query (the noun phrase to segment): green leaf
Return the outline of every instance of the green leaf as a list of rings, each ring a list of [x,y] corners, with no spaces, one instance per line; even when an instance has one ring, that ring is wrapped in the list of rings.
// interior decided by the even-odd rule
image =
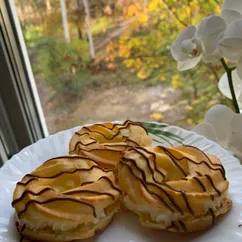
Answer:
[[[178,143],[182,144],[183,140],[184,139],[168,131],[166,131],[163,129],[169,126],[166,124],[154,123],[146,122],[142,122],[142,125],[147,129],[148,133],[153,134],[151,135],[156,136],[152,139],[158,143],[164,144],[165,143],[169,144],[171,146],[173,146],[172,140],[174,143],[174,141]],[[163,140],[164,142],[160,141]],[[162,140],[159,140],[160,138]],[[158,137],[159,139],[157,139]]]

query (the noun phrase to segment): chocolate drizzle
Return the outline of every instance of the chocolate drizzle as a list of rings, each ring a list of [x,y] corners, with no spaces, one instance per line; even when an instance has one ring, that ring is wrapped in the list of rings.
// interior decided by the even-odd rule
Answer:
[[[167,152],[171,156],[176,160],[180,161],[184,159],[186,159],[191,162],[197,165],[199,165],[203,163],[211,169],[211,170],[216,171],[220,171],[225,181],[226,179],[224,169],[222,165],[220,164],[213,164],[211,161],[212,165],[216,165],[221,167],[219,168],[215,168],[211,167],[211,165],[207,163],[207,162],[203,160],[200,162],[196,162],[189,158],[185,156],[184,156],[180,158],[178,158],[171,154],[165,147],[159,146],[160,147],[163,149],[164,148]]]
[[[171,228],[175,228],[177,232],[178,231],[179,233],[180,230],[178,226],[176,225],[174,221],[172,221],[170,226],[169,226],[165,229],[170,230]]]
[[[142,147],[133,147],[133,149],[137,152],[145,159],[150,171],[152,174],[152,176],[155,182],[160,183],[156,181],[151,167],[149,163],[149,159],[141,152],[140,153],[139,149],[149,154],[153,157],[153,160],[154,170],[157,172],[162,176],[163,176],[164,179],[165,177],[165,176],[157,167],[155,160],[156,160],[156,156],[155,153],[149,151]]]
[[[174,157],[166,148],[162,146],[157,146],[164,151],[166,155],[168,155],[175,165],[183,174],[183,175],[187,176],[188,175],[187,173],[182,167],[174,158]]]
[[[194,212],[191,207],[188,200],[185,192],[183,191],[181,191],[181,193],[185,202],[187,208],[190,213],[194,216]]]
[[[134,144],[135,146],[139,147],[140,145],[136,142],[133,140],[132,140],[128,138],[126,136],[124,141],[126,142],[130,142]],[[133,147],[132,145],[131,147]]]
[[[76,155],[70,155],[68,156],[61,156],[53,158],[50,159],[44,162],[43,164],[45,164],[51,161],[58,159],[83,159],[91,161],[97,164],[98,163],[90,158],[84,156]]]
[[[127,161],[129,161],[134,165],[136,169],[140,171],[143,179],[137,176],[136,175],[133,171],[131,166],[123,161],[123,159],[125,159],[127,160],[127,158],[122,158],[121,161],[121,163],[127,166],[130,171],[142,184],[147,191],[149,193],[157,196],[162,203],[171,211],[174,212],[174,208],[173,210],[166,201],[158,194],[154,192],[149,190],[148,185],[153,186],[157,188],[163,192],[168,199],[177,210],[182,214],[183,214],[182,210],[181,209],[176,203],[174,200],[164,188],[154,183],[151,183],[146,180],[146,176],[143,170],[138,167],[136,163],[131,159]]]
[[[204,187],[203,189],[205,193],[206,191],[207,193],[207,190],[205,186],[203,184],[199,179],[200,178],[194,177],[192,178],[196,179],[200,184],[200,185]],[[210,194],[210,197],[213,202],[214,200],[214,195]],[[203,176],[200,172],[196,171],[196,173],[197,173],[199,177]]]
[[[219,196],[221,196],[221,192],[216,188],[211,177],[207,174],[203,175],[208,178],[206,179],[210,180],[209,181],[214,190],[218,193]]]
[[[200,173],[201,172],[195,171],[198,175],[199,176],[204,176]]]
[[[99,151],[107,151],[108,150],[110,152],[117,153],[121,153],[124,151],[120,150],[118,150],[103,148],[95,148],[88,150],[81,148],[80,151],[88,152]]]
[[[24,237],[23,233],[26,227],[25,225],[25,223],[21,229],[20,233],[21,235],[20,242],[23,242],[24,238]]]
[[[215,166],[219,166],[225,171],[223,166],[220,164],[214,164],[205,152],[204,152],[198,148],[190,145],[184,145],[182,146],[187,147],[195,149],[204,155],[210,163],[210,164]]]
[[[44,201],[33,200],[29,200],[25,205],[25,208],[19,212],[17,214],[18,217],[22,214],[26,212],[28,208],[31,204],[37,204],[42,205],[57,201],[70,201],[76,203],[78,203],[89,206],[93,211],[93,216],[96,217],[96,213],[94,205],[91,204],[85,201],[82,201],[82,200],[70,197],[57,197],[55,198],[51,198]]]
[[[81,186],[83,186],[91,184],[95,182],[96,181],[89,181],[81,183]]]
[[[172,187],[167,183],[163,183],[162,185],[167,187],[176,192],[181,193],[187,208],[189,212],[193,215],[194,215],[194,214],[193,210],[192,210],[188,200],[186,194],[183,190],[178,190]]]
[[[212,217],[212,225],[216,224],[215,223],[215,219],[216,217],[212,208],[209,208],[209,212],[211,213]]]
[[[80,130],[74,133],[76,134],[73,135],[83,136],[81,135],[87,134],[96,133],[102,136],[107,140],[111,140],[118,136],[121,132],[121,130],[127,128],[131,125],[134,125],[139,126],[145,130],[147,135],[148,135],[148,133],[145,127],[139,122],[133,122],[129,120],[126,120],[122,125],[118,124],[112,124],[112,126],[111,128],[106,126],[102,124],[96,124],[93,126],[85,126],[80,129],[82,130],[86,130],[89,132],[85,132],[81,134],[79,132]],[[113,131],[114,128],[117,128],[117,132],[110,137],[105,136],[103,133],[96,130],[92,130],[91,128],[96,126],[100,126],[109,131]],[[80,143],[83,146],[87,146],[98,142],[93,138],[89,138],[95,141],[85,144],[80,141],[79,141],[75,144],[74,149],[70,151],[70,153],[75,152]],[[128,141],[133,143],[135,147],[140,145],[136,142],[123,135],[122,137],[124,140],[124,142]]]
[[[90,193],[100,195],[104,195],[108,196],[112,198],[112,200],[115,200],[115,195],[111,193],[107,192],[103,192],[91,190],[84,189],[84,190],[80,189],[79,190],[71,191],[67,191],[58,193],[60,196],[53,197],[49,199],[42,201],[36,200],[34,199],[28,200],[23,209],[17,213],[17,216],[19,216],[27,211],[30,205],[33,204],[37,204],[42,205],[58,201],[69,201],[82,204],[88,206],[92,209],[93,213],[93,216],[96,217],[96,213],[94,205],[88,202],[84,201],[79,198],[73,197],[67,197],[64,195],[68,195],[78,193]],[[76,172],[80,171],[89,172],[93,169],[98,169],[106,173],[108,172],[112,172],[111,170],[100,168],[102,167],[97,166],[95,161],[92,160],[88,158],[85,158],[85,160],[89,160],[94,162],[95,164],[89,168],[77,168],[73,170],[65,170],[51,176],[41,176],[37,174],[28,174],[24,177],[30,177],[30,179],[26,182],[19,182],[18,185],[21,185],[26,186],[32,181],[38,180],[41,179],[51,179],[56,178],[61,175],[64,174],[73,174]],[[28,194],[30,194],[34,196],[38,196],[48,191],[55,191],[55,190],[49,187],[47,187],[38,192],[34,192],[30,190],[26,190],[22,193],[20,197],[16,199],[12,202],[12,206],[21,201]],[[103,176],[96,180],[98,181],[102,179],[106,180],[112,188],[113,189],[117,191],[121,194],[122,193],[120,189],[114,185],[112,181],[109,177]],[[79,156],[72,157],[66,156],[62,156],[64,157],[58,157],[53,159],[68,158],[84,158]],[[96,181],[92,181],[90,182],[86,182],[86,184],[91,184],[89,183],[97,182]],[[85,182],[81,185],[82,187]],[[50,161],[49,159],[47,162]]]
[[[224,180],[226,180],[225,171],[225,170],[222,164],[214,164],[211,160],[206,153],[196,147],[188,145],[183,145],[186,147],[192,148],[195,149],[204,155],[210,163],[211,165],[215,166],[219,166],[221,168],[222,172],[222,173]]]
[[[208,192],[207,191],[204,185],[199,179],[200,178],[194,177],[192,178],[197,181],[197,182],[200,186],[204,192]]]
[[[55,178],[63,174],[74,174],[75,172],[82,171],[90,171],[94,169],[95,167],[95,169],[99,169],[105,172],[111,172],[111,170],[107,170],[96,165],[91,166],[93,167],[87,168],[77,168],[72,171],[68,170],[63,171],[56,174],[52,176],[41,176],[32,174],[28,174],[24,177],[32,177],[42,179],[50,179]]]
[[[103,176],[99,178],[98,181],[102,179],[104,179],[109,182],[110,186],[115,190],[119,192],[121,195],[122,193],[122,192],[119,188],[115,186],[111,180],[106,176]]]
[[[30,179],[26,182],[25,183],[21,182],[17,182],[17,185],[23,185],[23,186],[27,185],[31,182],[35,180],[37,180],[39,179],[34,177]]]
[[[25,223],[21,229],[20,233],[23,233],[26,227]]]
[[[68,200],[81,203],[89,206],[93,209],[96,209],[93,205],[83,201],[72,198],[58,197],[56,198],[48,199],[48,200],[40,202],[36,200],[31,200],[26,203],[25,208],[25,209],[19,212],[18,216],[27,211],[28,206],[32,203],[44,204],[55,201],[60,200]],[[55,190],[49,187],[47,187],[36,193],[30,190],[25,190],[20,197],[16,199],[12,202],[12,206],[21,201],[25,196],[25,195],[30,194],[34,196],[38,196],[47,191],[55,191]],[[69,191],[61,193],[64,195],[68,195],[76,193],[80,193],[83,192],[96,194],[101,195],[105,195],[109,196],[114,200],[115,200],[115,196],[113,194],[105,192],[99,192],[91,190],[77,190],[73,191]],[[97,181],[104,179],[108,182],[113,189],[117,191],[121,194],[123,192],[118,188],[117,188],[109,178],[105,176],[101,176]],[[63,174],[63,172],[61,172],[54,176],[50,177],[43,177],[46,178],[55,178],[61,174]],[[88,171],[93,168],[97,168],[94,166],[89,169],[82,169],[81,170]],[[93,182],[88,182],[85,184],[89,184],[95,182],[96,181],[91,181]],[[22,185],[26,185],[28,183],[22,183]],[[80,169],[75,169],[75,171],[76,171],[80,170]],[[39,176],[38,176],[38,178],[44,178]],[[95,210],[94,212],[94,217],[95,215]],[[65,173],[68,172],[67,170]],[[75,172],[70,172],[73,173]]]
[[[188,232],[188,231],[184,223],[184,221],[183,223],[180,219],[179,222],[179,223],[182,228],[184,232]]]
[[[75,151],[79,145],[80,144],[86,147],[93,144],[96,144],[96,141],[93,141],[89,143],[85,144],[80,141],[78,141],[75,145],[74,149],[68,152],[70,152],[70,153]]]
[[[115,200],[115,196],[113,194],[105,192],[101,192],[90,190],[72,190],[74,191],[70,191],[64,192],[61,194],[68,195],[79,193],[88,193],[100,195],[105,195],[110,197],[114,200]]]
[[[149,190],[149,189],[143,180],[137,176],[135,174],[132,169],[132,168],[129,164],[125,163],[124,164],[122,160],[121,161],[126,167],[127,165],[127,167],[132,174],[134,176],[139,180],[147,191],[149,193],[156,196],[163,204],[164,206],[168,208],[171,212],[175,212],[173,208],[169,206],[169,204],[158,194]],[[164,190],[165,195],[169,196],[169,194],[165,191]],[[141,173],[143,171],[138,169],[140,168],[137,168]],[[176,207],[177,206],[175,203],[173,205]],[[171,200],[174,202],[173,199]]]
[[[154,173],[153,169],[150,164],[151,160],[143,153],[148,153],[152,155],[154,164],[155,170],[158,170],[156,166],[156,162],[155,161],[156,157],[155,153],[148,151],[141,147],[132,148],[134,150],[143,157],[152,176],[154,182],[148,182],[147,180],[145,171],[138,166],[135,159],[124,157],[121,160],[121,164],[126,165],[127,167],[134,177],[136,177],[147,191],[149,193],[158,197],[161,202],[171,211],[174,212],[174,210],[169,204],[170,202],[182,215],[183,213],[181,209],[170,194],[163,188],[163,186],[167,187],[173,191],[181,193],[185,203],[188,211],[194,216],[194,212],[190,204],[185,191],[176,189],[171,186],[166,182],[162,182],[160,183],[156,181],[154,177]],[[210,161],[211,165],[206,161],[202,160],[201,162],[197,162],[187,157],[178,158],[174,156],[171,152],[164,147],[160,146],[160,147],[165,153],[165,154],[169,156],[173,162],[179,169],[183,174],[187,176],[189,174],[175,161],[185,159],[197,165],[199,165],[203,163],[207,165],[210,169],[215,171],[219,170],[223,176],[226,181],[223,165],[217,164],[213,164],[211,160]],[[150,191],[149,186],[152,186],[157,188],[164,193],[164,194],[168,199],[169,203],[168,203],[158,194],[152,191]],[[203,175],[197,171],[198,176],[206,176],[214,190],[221,196],[221,192],[216,188],[212,179],[209,175]],[[197,177],[192,177],[197,183],[201,188],[203,192],[207,192],[206,188],[202,181]],[[140,173],[141,177],[133,171],[134,167]],[[180,224],[184,231],[186,231],[185,224]],[[220,166],[220,168],[211,167],[212,165]],[[214,195],[210,194],[211,199],[214,200]],[[189,180],[186,177],[181,180]],[[206,155],[207,159],[210,158]],[[141,150],[145,152],[141,152]]]
[[[112,136],[110,137],[105,136],[103,133],[98,131],[92,130],[87,127],[83,127],[83,129],[87,129],[90,133],[96,133],[102,136],[107,140],[112,140],[113,139],[120,134],[120,130],[118,130],[118,132]],[[107,127],[106,129],[108,129]]]
[[[45,188],[40,191],[36,193],[30,190],[25,190],[20,197],[14,200],[13,201],[11,205],[14,207],[14,205],[22,200],[25,196],[25,195],[30,194],[34,196],[38,196],[47,191],[55,191],[55,190],[49,187],[47,187]]]
[[[115,186],[111,180],[111,178],[110,180],[107,176],[103,176],[101,177],[100,177],[97,181],[101,181],[99,180],[104,179],[109,182],[110,186],[115,190],[119,192],[121,195],[122,193],[122,192],[119,188]],[[85,182],[80,185],[83,186],[94,183],[95,182],[97,182],[95,181],[87,181],[89,182]]]
[[[136,148],[133,148],[136,152],[140,154],[144,159],[145,160],[151,174],[153,179],[156,183],[161,184],[159,181],[157,181],[154,175],[154,173],[151,166],[150,167],[149,159],[141,152]],[[164,177],[166,176],[162,173],[162,172],[157,169],[154,156],[153,157],[153,159],[155,171],[156,171]],[[136,161],[129,158],[124,158],[128,160],[132,160],[134,162]],[[144,151],[147,151],[141,147],[138,148]],[[144,174],[142,170],[142,174],[146,175],[145,174],[145,172]],[[153,156],[154,154],[152,153]]]

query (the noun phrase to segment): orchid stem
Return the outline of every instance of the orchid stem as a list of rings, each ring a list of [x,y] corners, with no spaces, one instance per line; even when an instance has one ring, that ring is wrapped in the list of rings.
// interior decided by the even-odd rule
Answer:
[[[232,67],[230,68],[225,61],[223,57],[222,59],[220,59],[221,62],[227,74],[229,86],[231,94],[234,107],[234,108],[236,112],[236,113],[240,113],[240,111],[236,97],[233,84],[232,77],[232,71],[236,68]]]

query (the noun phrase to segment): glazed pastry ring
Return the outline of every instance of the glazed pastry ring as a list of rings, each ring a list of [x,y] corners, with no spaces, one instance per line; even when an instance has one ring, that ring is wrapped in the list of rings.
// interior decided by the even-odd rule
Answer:
[[[206,229],[212,226],[219,216],[227,212],[231,207],[232,203],[228,196],[228,187],[229,183],[225,176],[225,171],[219,159],[212,155],[207,155],[197,148],[190,146],[183,146],[168,148],[160,146],[154,148],[147,148],[137,147],[127,153],[122,159],[119,165],[119,183],[120,187],[125,194],[123,201],[127,208],[139,215],[140,219],[142,225],[151,228],[164,229],[175,232],[192,232]]]
[[[115,177],[113,172],[99,167],[96,162],[88,158],[77,156],[67,156],[63,157],[59,157],[49,160],[32,172],[24,177],[21,182],[18,182],[14,194],[12,205],[15,209],[16,213],[16,220],[23,235],[36,240],[47,241],[70,241],[76,239],[82,239],[90,237],[107,226],[111,221],[113,216],[119,209],[119,200],[121,192],[115,182]]]

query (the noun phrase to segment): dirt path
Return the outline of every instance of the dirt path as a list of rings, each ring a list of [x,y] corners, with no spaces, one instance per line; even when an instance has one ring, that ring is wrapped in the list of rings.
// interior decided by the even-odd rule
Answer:
[[[144,120],[151,121],[156,120],[150,116],[155,113],[154,117],[164,116],[159,121],[181,126],[186,128],[186,124],[182,121],[185,119],[183,109],[174,107],[179,99],[180,94],[178,90],[177,90],[159,85],[151,87],[146,87],[141,85],[131,86],[120,86],[108,89],[102,88],[90,89],[83,95],[82,99],[74,99],[65,95],[60,95],[51,101],[48,101],[51,94],[50,90],[47,89],[42,81],[38,79],[38,87],[41,100],[49,131],[51,134],[61,130],[67,129],[79,125],[101,121],[124,120],[128,119],[140,121]]]

